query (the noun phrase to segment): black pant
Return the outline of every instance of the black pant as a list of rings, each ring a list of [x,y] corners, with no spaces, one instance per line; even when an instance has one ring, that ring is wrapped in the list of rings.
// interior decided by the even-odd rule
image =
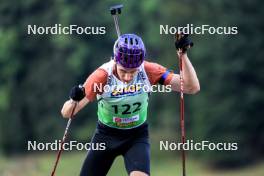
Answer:
[[[115,158],[119,155],[123,155],[126,169],[128,174],[133,171],[141,171],[150,175],[150,148],[148,130],[148,126],[146,123],[136,128],[124,130],[116,129],[106,126],[98,122],[97,128],[91,142],[94,143],[105,143],[105,150],[90,150],[88,153],[81,170],[80,176],[106,176]]]

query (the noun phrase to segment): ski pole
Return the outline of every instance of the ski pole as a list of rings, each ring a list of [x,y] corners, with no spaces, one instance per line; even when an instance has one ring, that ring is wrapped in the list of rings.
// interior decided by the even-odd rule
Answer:
[[[55,173],[60,157],[63,150],[63,146],[65,142],[68,135],[68,131],[72,120],[72,118],[74,114],[75,108],[76,110],[77,103],[75,102],[74,106],[71,113],[70,117],[67,123],[67,124],[62,140],[59,151],[58,150],[56,161],[54,165],[53,172],[52,170],[51,176],[55,176]]]
[[[181,143],[184,144],[185,142],[185,127],[184,110],[184,92],[183,94],[184,88],[183,71],[182,61],[182,57],[179,57],[179,61],[180,79],[180,120],[181,138]],[[186,176],[186,168],[185,164],[186,160],[185,150],[182,148],[181,148],[182,166],[182,176]],[[180,41],[182,36],[180,35],[182,34],[176,34],[175,37],[175,43]],[[185,52],[183,48],[182,49],[178,49],[176,45],[177,52]]]
[[[181,143],[184,144],[185,144],[186,140],[185,130],[185,126],[184,107],[184,89],[183,70],[183,63],[181,55],[180,55],[179,60],[180,79],[180,119],[181,137]],[[180,33],[175,35],[175,46],[177,50],[177,52],[181,52],[180,54],[182,54],[186,52],[187,50],[193,46],[193,42],[187,38],[189,34],[182,34]],[[185,166],[186,160],[186,154],[184,149],[182,148],[181,147],[182,161],[182,175],[185,176],[186,176],[186,164]]]
[[[121,4],[119,5],[111,6],[110,8],[110,12],[113,17],[115,25],[116,31],[118,37],[121,35],[119,26],[118,21],[118,14],[121,14],[121,8],[124,6]]]
[[[180,118],[181,134],[181,141],[183,145],[185,142],[185,127],[184,110],[184,98],[183,87],[184,83],[183,78],[183,70],[182,63],[182,59],[180,56],[179,61],[180,77]],[[185,164],[186,158],[185,151],[182,147],[181,151],[182,153],[182,175],[185,176],[186,176],[186,168]]]

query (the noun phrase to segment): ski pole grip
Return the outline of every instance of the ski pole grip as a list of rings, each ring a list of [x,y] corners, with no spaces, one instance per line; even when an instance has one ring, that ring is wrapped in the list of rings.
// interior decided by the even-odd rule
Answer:
[[[121,14],[121,10],[123,7],[123,5],[121,4],[117,5],[115,5],[110,7],[110,11],[111,15]]]

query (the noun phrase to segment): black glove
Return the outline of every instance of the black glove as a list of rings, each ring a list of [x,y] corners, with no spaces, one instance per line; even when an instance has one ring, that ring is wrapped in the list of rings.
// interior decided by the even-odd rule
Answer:
[[[75,101],[79,101],[83,99],[85,96],[85,90],[83,86],[81,85],[77,86],[75,86],[71,89],[70,94],[71,95],[69,95],[71,99]]]
[[[180,49],[182,49],[183,54],[184,53],[186,52],[188,48],[192,47],[194,45],[193,43],[188,37],[189,34],[176,34],[176,37],[175,46],[177,50]]]

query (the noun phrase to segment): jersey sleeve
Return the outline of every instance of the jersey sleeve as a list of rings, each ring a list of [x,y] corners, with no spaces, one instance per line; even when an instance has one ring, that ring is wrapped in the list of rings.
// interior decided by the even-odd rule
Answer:
[[[103,92],[103,88],[106,84],[107,82],[107,78],[108,74],[107,73],[104,69],[100,68],[98,68],[87,78],[84,84],[85,91],[86,97],[90,102],[95,100],[97,94],[102,94]]]
[[[167,69],[161,65],[156,63],[145,61],[144,62],[144,67],[147,75],[149,79],[151,85],[154,85],[160,83],[164,85],[168,85],[172,79],[173,75],[173,72],[168,71],[168,69]]]

